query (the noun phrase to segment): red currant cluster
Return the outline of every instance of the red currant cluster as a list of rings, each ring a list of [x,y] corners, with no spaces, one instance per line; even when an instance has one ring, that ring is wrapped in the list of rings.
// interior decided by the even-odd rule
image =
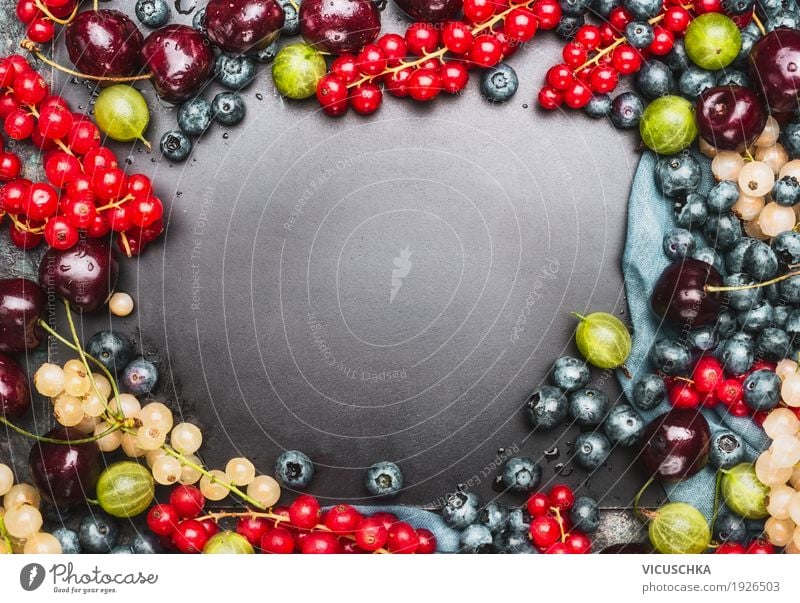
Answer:
[[[598,25],[586,24],[578,29],[573,40],[564,45],[562,53],[563,62],[550,68],[545,76],[546,84],[538,94],[539,104],[545,109],[554,110],[563,105],[577,110],[587,105],[594,94],[607,94],[613,92],[618,85],[620,77],[636,73],[648,58],[666,55],[672,50],[676,37],[682,37],[691,21],[698,15],[709,12],[721,12],[720,0],[700,0],[691,5],[682,0],[664,0],[660,14],[648,21],[653,27],[653,41],[645,48],[636,49],[623,34],[628,24],[636,19],[624,6],[617,6],[610,11],[608,20]],[[735,19],[741,28],[751,18],[752,12]]]
[[[710,408],[721,405],[727,408],[727,412],[736,417],[751,417],[760,425],[769,413],[750,408],[746,403],[743,396],[743,383],[751,373],[760,370],[775,371],[777,364],[763,360],[757,360],[749,371],[741,375],[727,375],[718,359],[713,356],[702,356],[697,362],[690,377],[664,377],[668,392],[668,398],[673,407],[696,409],[702,407]],[[797,413],[800,419],[800,409],[794,409]]]
[[[157,535],[165,548],[183,553],[202,553],[212,537],[220,532],[220,522],[228,519],[235,520],[235,532],[248,541],[252,547],[265,553],[284,554],[298,553],[311,554],[370,553],[430,554],[436,552],[436,537],[428,529],[416,529],[390,513],[382,512],[366,517],[351,505],[338,505],[323,511],[318,500],[311,495],[300,495],[287,507],[278,507],[268,512],[217,512],[202,516],[205,500],[200,488],[181,484],[173,489],[168,503],[153,506],[147,514],[147,525],[152,532]]]
[[[558,484],[553,486],[547,494],[541,492],[532,494],[528,499],[526,505],[528,511],[532,517],[529,531],[530,539],[540,552],[547,554],[586,554],[591,552],[592,546],[590,538],[583,532],[571,528],[569,517],[569,512],[575,502],[575,494],[567,485]]]
[[[408,97],[421,102],[433,100],[441,93],[457,94],[467,86],[470,69],[491,67],[514,54],[521,45],[532,39],[538,28],[551,29],[557,26],[562,12],[557,0],[463,0],[464,19],[437,24],[418,22],[410,24],[404,36],[393,33],[383,34],[375,43],[367,45],[358,55],[342,54],[333,61],[329,73],[320,80],[317,90],[317,97],[325,113],[332,116],[344,115],[350,105],[358,113],[365,115],[375,112],[381,105],[384,89],[394,97]]]
[[[719,545],[714,552],[717,554],[775,554],[775,547],[767,541],[762,539],[756,539],[746,546],[740,543],[734,542],[726,542]]]
[[[87,116],[72,112],[64,98],[52,94],[45,80],[19,54],[0,59],[0,116],[5,134],[16,142],[29,139],[43,152],[42,159],[47,182],[33,182],[21,177],[22,161],[8,149],[0,153],[0,219],[9,215],[11,240],[18,248],[31,249],[44,240],[51,247],[62,251],[76,245],[82,235],[97,239],[115,231],[119,248],[129,257],[141,253],[146,244],[157,238],[163,230],[163,204],[152,192],[151,180],[143,174],[127,175],[120,167],[113,151],[101,145],[100,130]]]
[[[27,38],[37,43],[43,44],[52,41],[55,35],[55,24],[65,25],[72,21],[77,13],[78,7],[78,0],[18,0],[16,6],[16,15],[19,21],[25,25]]]

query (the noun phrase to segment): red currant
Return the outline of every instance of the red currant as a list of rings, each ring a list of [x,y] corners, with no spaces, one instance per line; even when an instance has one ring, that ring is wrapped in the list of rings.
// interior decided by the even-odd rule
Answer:
[[[563,99],[559,91],[551,86],[545,86],[538,92],[538,102],[541,107],[548,110],[554,110],[560,107]]]
[[[522,43],[526,42],[533,38],[538,28],[538,22],[535,14],[531,9],[524,7],[517,7],[509,12],[504,21],[503,30],[507,36]]]
[[[566,536],[565,544],[572,554],[587,554],[591,552],[592,544],[588,536],[580,532],[574,531]]]
[[[746,549],[742,544],[733,542],[724,542],[718,546],[714,552],[717,554],[746,554]]]
[[[557,542],[547,547],[545,552],[548,554],[571,554],[572,552],[568,545],[562,542]]]
[[[641,55],[631,46],[627,44],[620,44],[612,53],[612,62],[615,68],[620,74],[627,75],[634,73],[641,67]]]
[[[146,197],[152,195],[152,183],[149,177],[143,174],[134,174],[128,177],[128,193],[134,197]]]
[[[387,547],[390,552],[397,554],[411,554],[415,553],[419,545],[419,538],[416,532],[412,526],[405,522],[397,522],[388,530]]]
[[[79,233],[77,228],[64,216],[54,216],[47,221],[44,231],[44,236],[45,240],[49,246],[57,250],[64,250],[69,249],[75,245],[79,239]]]
[[[538,516],[545,515],[549,512],[551,504],[549,499],[544,493],[533,493],[528,499],[526,503],[526,507],[531,516],[535,517]]]
[[[92,180],[93,189],[98,199],[104,200],[108,201],[121,198],[125,196],[127,191],[127,178],[122,170],[117,167],[112,167],[107,169],[95,170]]]
[[[578,80],[575,80],[565,92],[563,96],[565,104],[571,108],[576,109],[584,107],[591,100],[592,94],[589,86]]]
[[[162,218],[163,212],[163,204],[160,199],[154,196],[138,197],[131,201],[128,209],[128,213],[132,224],[137,227],[144,228],[149,226]]]
[[[380,107],[383,97],[381,88],[377,85],[371,82],[366,82],[354,88],[350,101],[353,108],[358,114],[367,115],[374,113]]]
[[[35,125],[35,121],[32,115],[22,109],[14,109],[6,118],[4,124],[4,128],[7,134],[11,139],[18,140],[23,140],[31,136]]]
[[[0,181],[6,182],[14,179],[18,177],[21,171],[22,165],[18,156],[13,153],[6,151],[0,152]]]
[[[388,74],[384,77],[384,84],[388,93],[396,97],[405,97],[409,95],[408,82],[412,74],[415,70],[411,67],[407,67],[396,71],[394,71]]]
[[[208,533],[202,523],[194,519],[186,519],[178,524],[172,536],[174,542],[177,549],[183,553],[192,554],[201,553],[209,539]]]
[[[458,54],[463,54],[470,50],[473,43],[474,37],[471,30],[467,24],[461,21],[449,21],[444,24],[442,32],[442,42],[449,51]]]
[[[11,93],[6,93],[4,94],[0,94],[0,117],[4,120],[13,112],[21,107],[21,104],[14,97]]]
[[[432,24],[417,22],[411,24],[406,32],[405,39],[408,51],[414,55],[421,56],[432,52],[437,48],[439,41],[439,35],[437,30]]]
[[[743,400],[740,399],[728,406],[728,411],[732,416],[739,417],[746,417],[750,415],[752,411]]]
[[[589,76],[590,85],[593,91],[599,93],[608,93],[612,91],[616,88],[618,81],[618,73],[613,67],[606,65],[599,65],[591,69]]]
[[[539,27],[546,30],[553,29],[557,27],[562,15],[562,11],[558,0],[539,0],[532,5],[531,9],[537,19]]]
[[[692,384],[685,382],[678,382],[671,387],[668,394],[670,402],[674,408],[679,408],[692,409],[697,408],[700,404],[700,397],[697,391]]]
[[[588,55],[587,49],[577,42],[569,42],[562,48],[562,56],[565,63],[570,67],[574,69],[586,62]]]
[[[691,375],[694,382],[694,386],[697,391],[702,394],[708,394],[715,390],[723,378],[723,370],[718,360],[712,356],[703,356],[697,363]]]
[[[22,103],[28,105],[37,105],[48,93],[48,88],[44,78],[35,71],[29,70],[17,75],[14,80],[13,87],[15,97]]]
[[[573,490],[567,486],[562,484],[555,484],[550,490],[548,494],[548,499],[551,506],[559,509],[562,511],[566,511],[573,507],[575,500],[575,496]]]
[[[440,72],[442,88],[446,93],[455,94],[463,90],[467,85],[469,78],[469,74],[467,69],[461,62],[453,61],[448,61],[443,64]]]
[[[357,58],[357,65],[360,72],[365,75],[375,76],[383,72],[387,64],[387,59],[381,47],[376,44],[368,44],[362,49]]]
[[[155,534],[161,536],[166,536],[173,533],[179,521],[179,517],[175,508],[167,504],[157,504],[149,510],[146,521],[149,529]]]
[[[388,538],[388,529],[380,518],[370,517],[361,520],[358,524],[354,533],[358,546],[367,551],[374,551],[384,547]]]
[[[100,132],[96,125],[87,120],[75,120],[68,135],[67,141],[71,149],[76,153],[83,156],[91,150],[99,147],[101,143]]]
[[[263,534],[260,545],[261,549],[266,553],[279,554],[291,554],[295,548],[295,541],[290,531],[282,527],[275,527],[269,529]]]
[[[289,508],[289,514],[292,525],[298,528],[310,529],[317,525],[321,514],[321,509],[319,503],[315,497],[308,495],[302,495],[293,501]]]
[[[75,199],[67,197],[62,202],[62,209],[65,216],[74,227],[85,230],[89,228],[94,221],[96,214],[96,206],[92,201],[79,198]]]
[[[416,69],[411,74],[408,80],[407,87],[408,93],[414,100],[421,101],[428,101],[434,99],[439,93],[441,89],[441,78],[436,72],[428,69]]]
[[[122,204],[124,205],[114,207],[107,211],[107,214],[111,230],[115,232],[124,232],[130,229],[133,225],[130,215],[129,209],[130,205],[129,203]]]
[[[665,28],[673,32],[678,33],[684,32],[691,20],[691,15],[687,9],[680,5],[676,5],[667,8],[664,14],[663,23]]]
[[[387,66],[397,66],[407,56],[407,46],[405,40],[401,35],[393,33],[389,33],[381,36],[375,43],[382,49],[387,61]]]
[[[715,12],[722,12],[721,4],[721,0],[696,0],[693,4],[693,8],[697,15],[706,13]]]
[[[740,382],[734,379],[725,379],[720,382],[716,389],[716,395],[721,402],[727,406],[731,406],[742,400],[742,386]]]
[[[34,1],[35,0],[18,0],[16,7],[16,14],[19,21],[24,24],[29,24],[41,14]],[[1,86],[6,87],[10,85],[10,83],[5,83]]]
[[[609,46],[614,43],[618,35],[618,33],[611,24],[606,22],[600,25],[601,46]]]
[[[338,505],[331,508],[325,516],[324,525],[336,533],[344,534],[345,533],[352,533],[355,531],[362,519],[362,515],[351,505]]]
[[[311,532],[303,541],[301,548],[302,554],[338,554],[342,553],[342,548],[337,536],[328,532]]]
[[[48,43],[54,38],[55,32],[55,26],[53,21],[44,17],[37,17],[31,21],[27,28],[27,37],[32,41],[41,44]]]
[[[501,45],[495,36],[488,34],[482,34],[477,36],[469,53],[469,57],[472,62],[479,67],[487,68],[495,65],[502,59],[502,49]]]
[[[181,519],[192,518],[198,517],[202,512],[205,505],[205,498],[199,488],[191,485],[178,485],[170,492],[170,504],[175,510]]]
[[[632,14],[625,8],[621,6],[617,6],[610,11],[608,19],[609,23],[620,33],[624,31],[628,23],[630,23],[634,19]]]
[[[47,158],[44,165],[45,174],[50,183],[57,188],[64,188],[66,185],[82,175],[82,168],[77,158],[63,151],[53,151]]]
[[[58,210],[58,195],[54,188],[48,184],[44,183],[35,183],[28,189],[24,204],[24,212],[28,218],[35,220],[45,220],[55,215]]]
[[[775,550],[774,546],[769,542],[762,539],[756,539],[751,542],[747,547],[746,552],[748,554],[774,554]]]
[[[419,540],[419,544],[415,552],[417,554],[432,554],[436,552],[437,542],[435,535],[429,530],[422,528],[416,531]]]
[[[32,249],[39,245],[43,238],[43,234],[28,232],[30,231],[19,229],[13,222],[9,224],[10,241],[18,248],[24,250]]]
[[[384,526],[387,531],[396,523],[400,520],[394,514],[386,512],[379,512],[373,514],[371,518],[382,522]]]
[[[91,238],[99,238],[105,236],[110,232],[111,226],[107,217],[101,213],[96,213],[90,225],[86,229],[87,235]]]
[[[532,519],[529,530],[531,539],[538,548],[545,549],[556,543],[561,536],[561,528],[556,520],[551,515],[540,515]]]
[[[601,32],[599,27],[594,25],[583,25],[577,30],[574,41],[580,44],[584,47],[590,50],[593,50],[597,49],[601,42]]]
[[[357,57],[351,54],[343,54],[336,58],[331,65],[331,73],[336,75],[347,84],[355,82],[359,77],[358,62]]]
[[[494,15],[497,5],[494,0],[464,0],[463,7],[464,16],[473,23],[478,24],[485,22]]]
[[[32,183],[28,180],[19,178],[9,182],[4,186],[0,188],[0,212],[5,212],[14,215],[22,213],[29,190]]]
[[[113,152],[109,148],[101,146],[90,150],[84,156],[82,162],[85,174],[93,178],[96,171],[119,166]]]
[[[265,518],[253,516],[244,516],[238,519],[236,527],[236,532],[245,538],[254,546],[259,546],[263,536],[270,527],[268,522]]]
[[[662,56],[668,54],[672,49],[674,45],[674,33],[661,26],[657,25],[653,27],[654,39],[648,47],[648,50],[653,54],[657,56]]]
[[[18,54],[13,54],[6,57],[6,61],[8,61],[13,67],[17,75],[27,72],[32,70],[32,67],[24,57]]]
[[[545,78],[548,85],[556,90],[564,91],[571,85],[574,80],[573,74],[569,67],[565,64],[558,64],[553,66],[548,70]]]

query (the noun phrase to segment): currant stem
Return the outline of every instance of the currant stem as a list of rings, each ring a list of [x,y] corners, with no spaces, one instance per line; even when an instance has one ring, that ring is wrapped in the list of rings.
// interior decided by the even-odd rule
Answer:
[[[129,258],[133,256],[127,236],[124,232],[120,232],[119,235],[127,257]]]
[[[31,53],[38,59],[47,65],[69,75],[80,78],[96,81],[122,83],[146,80],[152,78],[152,74],[145,74],[134,76],[98,76],[82,73],[65,67],[54,61],[41,52],[37,45],[27,38],[20,43],[21,47]]]
[[[641,497],[647,489],[654,481],[655,477],[651,476],[648,480],[637,493],[633,501],[633,507],[634,513],[644,524],[649,520],[649,515],[642,510],[639,505]]]
[[[763,282],[750,285],[730,286],[719,286],[705,285],[703,289],[707,292],[726,292],[739,291],[759,288],[780,282],[795,276],[800,276],[800,271],[795,271]]]
[[[69,25],[73,21],[77,14],[79,7],[79,3],[77,3],[69,17],[66,19],[62,19],[55,17],[41,0],[34,0],[37,9],[45,15],[50,20],[60,25]]]
[[[756,25],[760,31],[762,35],[762,36],[767,34],[766,30],[763,24],[755,13],[755,10],[752,15],[753,20]]]
[[[0,422],[20,434],[24,436],[35,440],[44,443],[63,445],[68,444],[82,444],[94,442],[109,434],[122,428],[121,424],[115,424],[99,434],[83,438],[71,440],[62,440],[38,435],[14,424],[3,416],[0,416]]]
[[[226,518],[257,517],[273,520],[276,525],[287,521],[284,516],[277,515],[269,511],[263,512],[254,512],[250,511],[242,512],[224,512],[212,512],[206,515],[196,518],[197,522],[210,519],[215,521],[219,519]],[[333,530],[322,524],[318,524],[310,530],[315,530],[329,532],[333,533]],[[372,554],[390,554],[388,550],[382,548],[374,550]],[[355,542],[355,536],[348,534],[339,534]]]

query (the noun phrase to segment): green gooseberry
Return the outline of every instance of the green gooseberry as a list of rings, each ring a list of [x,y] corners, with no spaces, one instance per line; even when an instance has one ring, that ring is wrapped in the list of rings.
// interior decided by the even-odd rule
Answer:
[[[711,534],[709,526],[704,516],[694,507],[686,503],[678,502],[672,502],[663,506],[656,511],[650,521],[648,528],[648,533],[651,543],[656,550],[663,554],[700,554],[707,550],[711,541]]]
[[[101,131],[113,140],[124,142],[139,140],[149,146],[143,135],[149,123],[150,114],[147,102],[140,92],[131,86],[123,84],[116,84],[102,90],[96,100],[94,109],[96,122]]]
[[[325,75],[327,68],[323,55],[316,49],[310,45],[303,43],[294,43],[286,46],[279,51],[272,65],[272,75],[277,90],[284,96],[294,99],[305,99],[315,94],[318,82]]]
[[[210,538],[203,549],[203,554],[254,554],[254,549],[248,540],[239,534],[226,530],[218,533]]]
[[[747,519],[760,519],[768,517],[767,502],[768,504],[769,487],[763,484],[757,477],[753,463],[741,463],[728,470],[722,470],[721,485],[721,493],[726,505],[735,513]]]
[[[576,343],[580,352],[589,363],[599,368],[606,369],[613,369],[621,366],[629,356],[632,344],[630,334],[626,326],[621,321],[611,314],[603,312],[596,312],[585,316],[573,313],[580,321],[576,331]]]
[[[728,66],[737,58],[742,46],[741,32],[735,22],[727,16],[716,12],[711,12],[700,15],[691,21],[686,31],[685,38],[685,48],[690,59],[698,66],[704,69],[713,71],[722,69]]]
[[[644,111],[639,124],[641,137],[646,146],[657,153],[666,155],[678,153],[688,147],[694,140],[698,134],[698,130],[695,120],[693,105],[687,100],[678,96],[668,95],[659,98],[650,103]]]

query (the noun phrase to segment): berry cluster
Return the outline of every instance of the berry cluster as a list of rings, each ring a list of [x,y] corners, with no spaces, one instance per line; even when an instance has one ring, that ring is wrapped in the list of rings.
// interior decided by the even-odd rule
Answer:
[[[61,554],[62,548],[58,539],[51,534],[42,530],[44,521],[40,508],[41,496],[38,490],[30,484],[24,483],[15,484],[14,473],[10,467],[0,463],[0,492],[3,514],[0,518],[0,554],[20,553],[29,554]]]
[[[344,115],[349,107],[364,115],[373,113],[381,106],[383,90],[396,97],[408,97],[421,102],[433,100],[441,93],[457,94],[468,84],[470,68],[490,68],[514,54],[521,45],[532,39],[538,29],[551,29],[557,26],[562,11],[556,0],[526,0],[522,2],[495,2],[491,0],[465,0],[463,5],[464,19],[435,24],[420,22],[411,23],[404,36],[392,33],[384,34],[373,43],[366,46],[357,54],[342,54],[334,60],[328,73],[318,83],[316,96],[325,113],[332,116]]]
[[[591,552],[592,544],[585,532],[578,530],[572,521],[570,513],[576,502],[574,492],[566,485],[558,484],[553,486],[547,494],[539,492],[531,495],[527,500],[526,507],[531,516],[529,535],[532,542],[539,552],[549,554],[585,554]],[[582,524],[585,520],[578,519],[577,523]]]
[[[415,529],[392,514],[383,512],[366,517],[351,505],[343,504],[323,510],[318,500],[311,495],[299,495],[288,507],[278,507],[268,512],[221,512],[202,515],[206,500],[200,489],[189,485],[181,485],[173,488],[168,503],[154,505],[147,514],[147,525],[152,532],[160,537],[162,545],[167,549],[185,553],[253,552],[259,550],[265,553],[282,554],[301,553],[305,554],[380,553],[430,554],[436,551],[436,537],[428,529]],[[224,528],[227,521],[234,522],[230,531]]]
[[[628,0],[612,7],[603,17],[602,23],[598,25],[584,23],[575,30],[573,38],[562,49],[563,62],[551,67],[546,74],[546,84],[539,90],[538,103],[545,109],[554,110],[563,105],[573,109],[585,108],[596,94],[609,94],[617,88],[620,77],[635,74],[650,57],[663,57],[672,51],[676,37],[681,37],[695,16],[709,12],[721,12],[720,0],[701,0],[691,5],[679,0],[650,1]]]
[[[16,15],[19,21],[26,26],[26,35],[31,41],[41,44],[50,43],[56,35],[56,25],[66,25],[73,20],[78,10],[78,0],[18,0],[16,6]]]
[[[151,180],[143,174],[126,175],[112,150],[101,145],[100,130],[87,116],[72,112],[69,105],[62,97],[52,94],[43,77],[21,56],[13,55],[0,60],[0,116],[5,134],[15,142],[29,139],[43,152],[42,161],[47,181],[35,183],[21,177],[22,161],[7,149],[0,154],[0,216],[9,215],[11,239],[21,249],[32,249],[44,239],[49,246],[58,250],[70,249],[78,243],[81,237],[102,238],[115,231],[119,248],[129,257],[137,255],[163,231],[163,203],[153,194]]]

